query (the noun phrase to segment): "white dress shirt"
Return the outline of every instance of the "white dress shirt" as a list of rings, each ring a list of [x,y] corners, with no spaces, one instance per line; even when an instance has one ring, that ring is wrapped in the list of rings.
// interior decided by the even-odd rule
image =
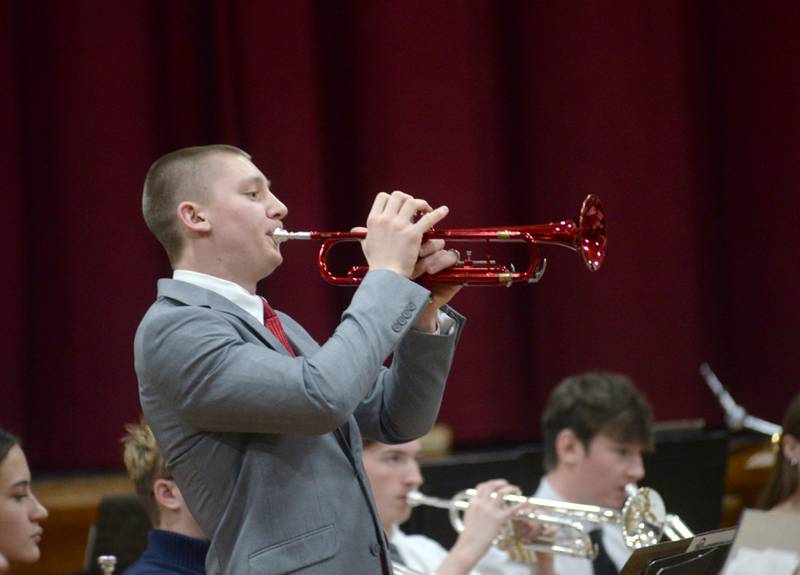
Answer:
[[[389,541],[395,545],[405,566],[421,573],[428,574],[434,574],[448,554],[447,550],[434,540],[422,535],[407,535],[396,526]],[[477,563],[474,569],[470,571],[470,575],[530,575],[536,572],[534,567],[510,561],[507,554],[492,546],[481,560]]]
[[[173,279],[195,285],[217,293],[234,303],[257,319],[259,323],[263,323],[263,303],[260,296],[252,294],[239,284],[214,276],[194,271],[177,269],[173,273]]]

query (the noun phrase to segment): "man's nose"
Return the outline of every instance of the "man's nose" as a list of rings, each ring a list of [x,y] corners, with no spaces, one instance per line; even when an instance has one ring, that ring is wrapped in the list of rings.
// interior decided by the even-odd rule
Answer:
[[[272,201],[271,201],[267,211],[268,218],[282,220],[288,213],[288,209],[286,205],[281,202],[278,198],[273,195],[271,197]]]
[[[421,471],[418,463],[413,462],[408,472],[406,479],[407,482],[412,485],[415,489],[419,487],[423,484],[424,480],[421,474]]]
[[[645,475],[645,470],[643,460],[641,455],[636,455],[630,465],[628,471],[629,476],[634,483],[639,481],[643,479]]]

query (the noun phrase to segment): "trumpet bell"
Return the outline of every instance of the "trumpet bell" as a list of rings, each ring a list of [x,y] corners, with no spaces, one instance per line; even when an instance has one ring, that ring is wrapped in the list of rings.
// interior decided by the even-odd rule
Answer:
[[[635,549],[652,546],[661,540],[667,515],[666,508],[662,497],[655,491],[646,487],[642,487],[632,492],[625,502],[621,515],[621,527],[626,546],[631,549]]]
[[[577,249],[581,254],[587,267],[592,271],[597,271],[602,265],[605,257],[607,240],[606,218],[599,199],[596,195],[588,195],[582,204],[579,219],[579,228],[581,232],[577,236]]]

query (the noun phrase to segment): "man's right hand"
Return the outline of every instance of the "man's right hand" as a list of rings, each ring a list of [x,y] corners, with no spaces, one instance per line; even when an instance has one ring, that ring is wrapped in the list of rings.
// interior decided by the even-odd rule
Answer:
[[[507,505],[503,499],[507,495],[520,492],[518,488],[509,484],[504,479],[486,481],[476,486],[476,495],[469,500],[469,505],[463,516],[464,528],[442,563],[436,571],[436,575],[468,575],[478,562],[486,553],[492,544],[494,538],[500,534],[504,527],[523,504]]]
[[[425,200],[418,199],[399,191],[395,191],[390,194],[381,192],[376,197],[368,217],[366,229],[356,228],[352,231],[367,231],[367,237],[361,244],[370,270],[387,269],[409,278],[413,277],[420,254],[423,234],[445,217],[449,210],[445,205],[434,210]]]

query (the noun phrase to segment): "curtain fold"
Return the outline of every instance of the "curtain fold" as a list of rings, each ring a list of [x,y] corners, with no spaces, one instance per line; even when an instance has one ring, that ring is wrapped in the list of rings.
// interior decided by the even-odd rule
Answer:
[[[704,417],[712,427],[722,424],[720,409],[696,372],[700,362],[708,360],[738,401],[756,415],[777,421],[798,384],[794,356],[798,267],[792,239],[800,224],[797,195],[800,76],[795,61],[800,39],[791,25],[800,15],[796,3],[596,2],[347,2],[154,1],[120,4],[88,1],[33,3],[11,0],[0,5],[0,115],[5,216],[2,232],[6,310],[1,342],[4,360],[0,424],[22,434],[34,468],[56,470],[119,467],[123,423],[137,420],[139,409],[131,346],[137,323],[154,297],[156,279],[169,274],[167,260],[141,220],[141,184],[155,158],[177,147],[217,142],[239,145],[251,153],[289,209],[286,228],[344,230],[364,222],[375,192],[401,189],[452,209],[443,227],[533,224],[574,217],[585,194],[598,193],[607,209],[610,239],[606,266],[596,274],[588,273],[575,255],[556,247],[541,247],[550,264],[542,282],[534,286],[464,289],[453,304],[469,317],[440,414],[462,445],[537,440],[539,415],[550,389],[564,376],[589,368],[612,369],[630,374],[650,398],[659,419]],[[287,243],[284,264],[259,290],[322,340],[331,334],[352,292],[323,284],[314,265],[318,245]]]

